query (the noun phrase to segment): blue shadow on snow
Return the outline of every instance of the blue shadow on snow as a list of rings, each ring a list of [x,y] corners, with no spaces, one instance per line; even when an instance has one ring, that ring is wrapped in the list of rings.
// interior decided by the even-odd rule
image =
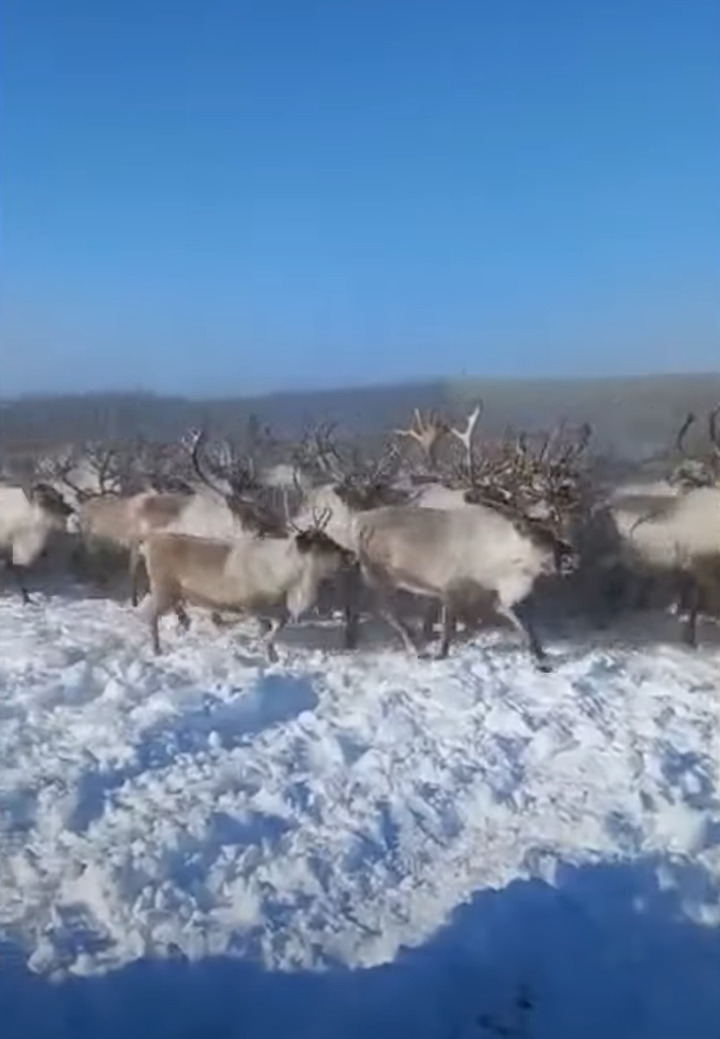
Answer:
[[[718,905],[718,887],[702,870],[686,861],[647,859],[558,868],[555,887],[540,880],[515,881],[503,890],[484,890],[453,912],[448,924],[417,949],[403,949],[390,965],[354,970],[332,966],[322,971],[272,972],[252,963],[224,956],[202,960],[142,960],[97,978],[74,978],[54,983],[29,971],[17,949],[0,947],[0,1018],[2,1039],[455,1039],[716,1039],[720,1036],[720,929],[689,921],[683,910],[683,901]]]

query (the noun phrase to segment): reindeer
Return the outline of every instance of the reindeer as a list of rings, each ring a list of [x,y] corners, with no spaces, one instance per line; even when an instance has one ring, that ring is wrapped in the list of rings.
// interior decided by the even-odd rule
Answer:
[[[183,532],[200,536],[231,539],[285,533],[285,526],[279,520],[260,508],[246,491],[254,476],[254,470],[243,467],[239,457],[231,455],[227,446],[224,460],[229,472],[228,482],[223,485],[207,473],[200,459],[200,450],[205,440],[205,431],[197,431],[190,434],[185,442],[193,470],[204,490],[190,490],[163,494],[148,489],[128,496],[110,490],[101,483],[104,492],[89,497],[76,487],[82,499],[78,509],[79,528],[87,547],[113,546],[129,553],[129,571],[132,605],[137,606],[139,595],[139,580],[142,561],[138,546],[151,531]]]
[[[319,474],[322,482],[305,493],[301,506],[293,518],[293,524],[302,529],[313,522],[313,516],[319,512],[328,516],[324,532],[349,552],[355,552],[353,518],[365,510],[406,501],[410,492],[393,485],[393,477],[398,461],[398,451],[392,443],[386,444],[375,461],[366,460],[357,448],[350,456],[343,455],[332,436],[333,428],[325,424],[306,436],[295,461],[302,461],[305,471]],[[329,586],[325,608],[332,611],[340,607],[345,615],[344,644],[347,649],[356,645],[359,608],[358,603],[361,593],[356,569],[346,567],[339,575],[335,586]]]
[[[681,459],[666,479],[624,484],[616,488],[595,507],[590,535],[591,550],[599,559],[605,578],[601,593],[607,602],[617,596],[615,576],[619,567],[643,581],[643,589],[660,579],[669,579],[676,591],[679,614],[686,613],[683,640],[690,646],[697,645],[697,617],[706,595],[720,579],[720,446],[716,424],[720,406],[711,411],[708,421],[711,453],[707,460],[690,460],[684,450],[684,438],[696,418],[691,414],[685,419],[676,439],[675,448]]]
[[[571,515],[576,526],[582,498],[579,466],[591,435],[591,428],[586,424],[572,434],[561,424],[546,435],[534,453],[528,435],[521,432],[512,436],[507,432],[502,442],[484,445],[481,452],[471,442],[482,407],[481,401],[467,418],[464,429],[451,428],[450,432],[460,440],[464,449],[463,465],[453,473],[454,486],[437,483],[427,484],[418,489],[411,502],[418,508],[450,511],[485,506],[510,517],[526,517],[559,530],[567,525]],[[432,602],[425,616],[422,634],[426,640],[432,638],[438,605]],[[463,616],[466,623],[473,621],[473,610]]]
[[[68,520],[73,510],[55,488],[45,482],[37,482],[28,487],[0,485],[0,554],[4,558],[6,570],[13,574],[16,580],[24,603],[30,602],[23,574],[42,554],[53,534],[67,532]]]
[[[405,506],[381,508],[357,515],[354,521],[358,557],[363,578],[378,594],[380,613],[399,635],[408,651],[418,652],[413,635],[393,607],[391,593],[399,589],[440,602],[442,611],[442,636],[438,656],[445,657],[449,651],[457,606],[466,600],[484,600],[522,632],[534,659],[542,670],[549,670],[547,659],[526,609],[519,612],[516,608],[527,600],[537,579],[575,564],[571,546],[548,524],[490,506],[474,505],[448,510]]]
[[[141,550],[145,559],[150,585],[150,606],[149,617],[154,651],[160,653],[159,618],[174,608],[183,624],[184,605],[191,604],[217,611],[253,613],[266,620],[268,626],[264,639],[267,656],[270,661],[278,659],[274,644],[279,633],[289,620],[295,621],[315,603],[321,583],[343,567],[352,564],[354,557],[324,533],[327,516],[310,527],[286,536],[236,540],[231,542],[179,534],[153,534],[143,542]]]
[[[139,595],[139,581],[141,561],[139,546],[142,540],[150,531],[168,528],[181,521],[184,512],[193,501],[193,495],[175,494],[159,494],[149,491],[127,497],[118,495],[99,495],[83,502],[78,508],[78,528],[86,550],[93,553],[107,547],[129,553],[128,570],[130,582],[132,606],[137,606]]]

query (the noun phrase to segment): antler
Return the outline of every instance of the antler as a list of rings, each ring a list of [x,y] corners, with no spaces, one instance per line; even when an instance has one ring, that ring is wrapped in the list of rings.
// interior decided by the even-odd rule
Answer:
[[[252,455],[241,453],[232,442],[226,439],[219,443],[218,464],[233,491],[242,494],[258,486],[257,475],[255,461]]]
[[[457,427],[450,426],[448,430],[450,434],[458,439],[463,446],[465,454],[465,458],[468,472],[472,472],[473,464],[472,439],[475,429],[484,409],[484,403],[480,399],[474,409],[467,417],[464,430]]]
[[[675,442],[675,450],[684,457],[686,457],[686,453],[684,443],[685,438],[690,428],[696,420],[695,414],[691,411],[686,416],[677,434]]]
[[[212,491],[220,495],[225,499],[227,491],[218,484],[204,471],[200,461],[200,450],[207,438],[206,431],[203,429],[189,431],[182,441],[183,446],[189,451],[193,470],[202,483],[209,487]]]
[[[423,416],[420,410],[416,408],[413,413],[413,421],[409,429],[394,429],[394,435],[408,437],[416,441],[429,461],[433,462],[437,444],[442,437],[451,431],[447,422],[435,411],[429,412],[427,418]]]
[[[565,419],[561,419],[550,431],[546,436],[542,447],[538,455],[538,463],[543,464],[546,460],[550,458],[551,453],[555,446],[561,439],[566,427],[566,423]]]
[[[104,495],[115,493],[120,489],[118,467],[119,452],[116,448],[95,444],[85,446],[84,454],[79,454],[76,449],[69,449],[63,456],[43,460],[38,467],[40,473],[48,479],[61,482],[76,495],[78,502],[93,497],[98,493]],[[98,486],[97,492],[82,487],[72,480],[70,475],[82,460],[83,456],[87,460],[97,478]]]
[[[313,522],[311,529],[315,532],[321,532],[326,528],[332,515],[332,508],[326,507],[318,512],[314,507],[311,513]]]
[[[530,439],[525,432],[508,430],[498,450],[484,452],[481,464],[473,476],[472,485],[468,500],[488,504],[503,503],[503,507],[513,510],[520,515],[550,518],[560,526],[563,513],[574,509],[582,501],[583,473],[578,463],[591,435],[591,427],[585,423],[574,436],[559,443],[564,424],[560,424],[544,437],[538,446],[533,450]]]
[[[373,485],[377,485],[386,480],[390,479],[391,475],[396,468],[399,457],[399,450],[396,444],[388,441],[385,445],[370,475],[370,481]]]
[[[240,454],[229,440],[222,440],[219,446],[219,457],[212,467],[220,471],[227,485],[234,494],[241,496],[257,484],[254,461],[251,457]],[[227,491],[206,472],[200,462],[200,449],[206,440],[205,430],[189,432],[184,442],[185,447],[189,449],[193,469],[202,482],[221,495],[227,498]]]
[[[344,482],[350,484],[360,484],[370,487],[377,487],[390,480],[393,470],[397,463],[399,456],[399,450],[396,444],[386,442],[376,461],[366,460],[359,446],[355,447],[352,452],[353,469],[348,473]]]
[[[297,453],[300,459],[318,467],[325,477],[337,482],[342,482],[346,475],[341,457],[332,435],[336,424],[329,422],[322,422],[306,433]]]
[[[69,448],[62,456],[58,455],[36,459],[33,464],[34,476],[49,482],[54,481],[62,483],[74,493],[79,501],[88,494],[70,479],[70,473],[77,463],[77,458],[74,448]]]
[[[720,414],[720,404],[717,404],[710,412],[708,418],[708,429],[712,447],[716,460],[720,461],[720,430],[718,430],[718,417]]]
[[[301,527],[292,519],[287,519],[287,527],[296,534],[309,534],[320,533],[324,531],[332,516],[332,509],[327,507],[319,511],[314,507],[311,511],[312,523],[308,526]]]
[[[111,447],[106,447],[96,444],[89,447],[87,451],[87,456],[95,471],[97,477],[99,489],[101,494],[106,494],[110,493],[111,489],[108,485],[111,475],[111,469],[113,465],[117,460],[117,452],[115,448]]]

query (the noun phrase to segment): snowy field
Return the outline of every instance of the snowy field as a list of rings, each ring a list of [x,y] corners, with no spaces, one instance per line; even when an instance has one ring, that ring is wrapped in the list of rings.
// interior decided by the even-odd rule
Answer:
[[[482,1039],[717,1039],[720,1032],[720,648],[711,628],[697,654],[677,645],[673,626],[642,637],[627,624],[611,633],[549,637],[555,672],[538,674],[508,631],[488,631],[443,662],[410,660],[388,640],[357,654],[340,653],[338,629],[315,626],[288,632],[278,665],[266,666],[254,644],[197,616],[186,636],[167,621],[164,657],[153,659],[145,624],[128,606],[79,593],[37,598],[25,609],[10,595],[0,599],[0,1033],[4,1039]]]

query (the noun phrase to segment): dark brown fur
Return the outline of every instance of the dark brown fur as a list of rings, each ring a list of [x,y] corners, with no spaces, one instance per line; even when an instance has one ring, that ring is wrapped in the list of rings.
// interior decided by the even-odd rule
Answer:
[[[295,542],[299,551],[304,554],[314,551],[330,555],[339,553],[344,563],[349,564],[354,562],[355,558],[353,553],[343,548],[322,530],[309,529],[295,535]]]
[[[243,526],[260,537],[273,537],[278,538],[287,537],[289,533],[285,521],[258,503],[248,501],[236,495],[232,495],[227,498],[228,507],[240,520]]]
[[[143,513],[152,526],[164,526],[178,518],[191,499],[190,495],[175,493],[165,493],[161,494],[148,496],[143,503]]]
[[[401,489],[385,485],[367,485],[347,483],[335,485],[334,491],[347,506],[354,511],[360,512],[385,506],[405,504],[408,500],[409,494]]]
[[[29,495],[30,499],[46,511],[60,518],[67,518],[74,510],[67,504],[62,496],[55,488],[48,484],[44,483],[38,483],[32,487]]]

